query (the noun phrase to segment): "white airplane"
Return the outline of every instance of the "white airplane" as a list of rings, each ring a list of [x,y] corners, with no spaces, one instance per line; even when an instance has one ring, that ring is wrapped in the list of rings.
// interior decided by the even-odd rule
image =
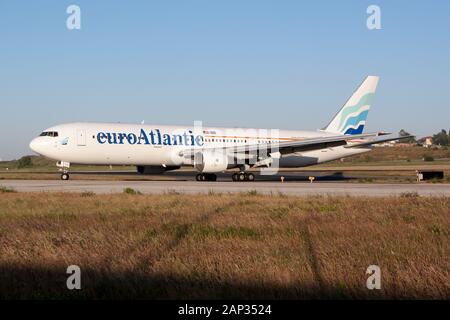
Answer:
[[[71,123],[58,125],[47,129],[30,142],[30,148],[38,154],[58,161],[56,165],[62,168],[61,180],[69,180],[69,168],[71,163],[103,165],[136,165],[138,173],[144,174],[159,173],[180,168],[182,166],[192,166],[199,172],[196,177],[197,181],[216,181],[216,173],[235,168],[240,170],[232,175],[232,181],[254,181],[254,174],[245,171],[251,168],[271,169],[309,166],[371,151],[373,144],[410,137],[380,137],[389,133],[362,133],[379,78],[375,76],[368,76],[324,129],[316,131],[303,131],[207,127],[199,125],[189,126],[176,126],[110,123]]]

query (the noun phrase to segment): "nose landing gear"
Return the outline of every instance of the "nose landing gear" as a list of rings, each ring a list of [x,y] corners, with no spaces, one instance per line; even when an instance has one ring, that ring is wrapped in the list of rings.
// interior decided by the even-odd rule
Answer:
[[[62,172],[60,177],[61,179],[61,180],[65,181],[69,180],[69,170],[70,164],[69,162],[59,161],[56,164],[56,166],[60,168],[59,170]]]

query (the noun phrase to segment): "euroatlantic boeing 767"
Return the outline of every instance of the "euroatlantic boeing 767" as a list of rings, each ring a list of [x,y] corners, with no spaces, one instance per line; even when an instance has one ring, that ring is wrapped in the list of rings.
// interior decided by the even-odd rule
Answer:
[[[71,123],[58,125],[44,130],[40,136],[31,141],[30,148],[37,153],[51,159],[58,160],[57,165],[62,168],[61,180],[69,180],[69,164],[122,165],[136,165],[138,173],[144,174],[159,173],[180,168],[182,166],[192,166],[199,172],[195,178],[199,181],[216,181],[216,173],[235,168],[240,170],[232,175],[232,181],[254,181],[254,174],[245,171],[251,168],[274,169],[279,168],[308,166],[355,155],[370,151],[374,144],[400,139],[408,137],[381,137],[387,133],[363,133],[366,120],[378,81],[377,76],[368,76],[324,129],[313,131],[204,127],[195,124],[191,126],[177,126],[111,123]]]

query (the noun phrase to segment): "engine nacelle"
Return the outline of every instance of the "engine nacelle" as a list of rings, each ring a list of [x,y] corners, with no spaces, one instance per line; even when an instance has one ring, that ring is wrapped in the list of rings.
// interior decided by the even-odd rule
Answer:
[[[137,166],[137,172],[140,174],[160,174],[166,171],[175,170],[180,168],[180,166]]]
[[[221,151],[217,150],[207,150],[209,151],[199,152],[194,155],[194,165],[196,169],[200,172],[207,173],[212,173],[224,171],[228,168],[229,164],[228,158],[227,154]]]

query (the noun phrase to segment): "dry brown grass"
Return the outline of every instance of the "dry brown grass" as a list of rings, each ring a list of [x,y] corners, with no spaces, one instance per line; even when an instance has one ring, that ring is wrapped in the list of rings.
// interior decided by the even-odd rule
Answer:
[[[359,298],[368,299],[391,298],[450,298],[449,252],[450,198],[423,198],[412,195],[388,198],[310,197],[263,196],[258,194],[210,195],[95,195],[91,193],[74,194],[2,193],[0,199],[0,298],[188,298]],[[66,267],[73,263],[82,268],[82,290],[66,290]],[[370,291],[366,287],[366,268],[373,264],[380,265],[382,272],[382,289]]]

